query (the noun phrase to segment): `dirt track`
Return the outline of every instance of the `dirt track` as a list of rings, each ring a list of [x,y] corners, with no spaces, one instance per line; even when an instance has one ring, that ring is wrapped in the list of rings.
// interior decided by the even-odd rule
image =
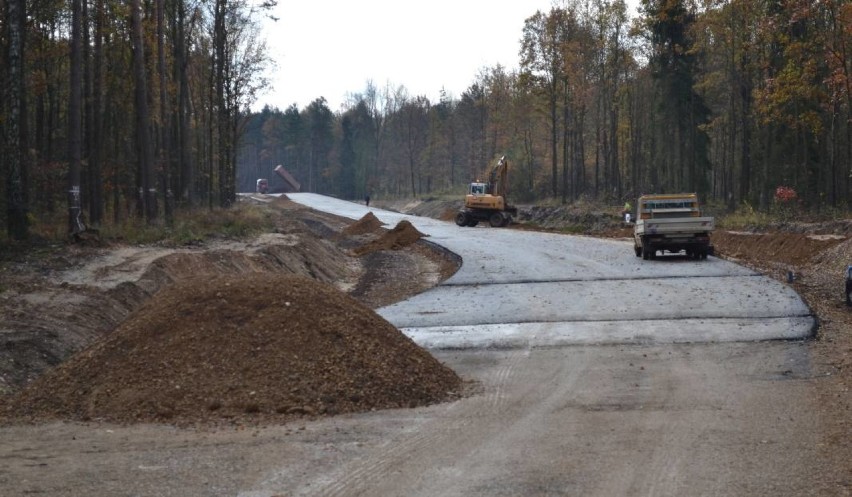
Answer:
[[[823,327],[822,341],[708,345],[579,347],[506,351],[451,351],[436,353],[438,359],[480,387],[463,400],[416,409],[398,409],[257,428],[191,431],[153,425],[58,424],[2,428],[4,468],[0,469],[0,489],[13,496],[42,492],[54,495],[765,495],[849,495],[852,490],[848,429],[849,412],[848,369],[843,369],[850,342],[837,307],[836,328]],[[809,276],[803,267],[797,284],[806,284]],[[371,288],[362,278],[349,287]],[[383,286],[378,278],[371,287]]]

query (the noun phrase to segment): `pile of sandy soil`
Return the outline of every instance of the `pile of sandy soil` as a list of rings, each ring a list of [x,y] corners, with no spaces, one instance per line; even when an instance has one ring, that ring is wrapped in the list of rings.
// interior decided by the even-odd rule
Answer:
[[[35,421],[47,419],[104,420],[123,423],[160,422],[182,425],[230,422],[251,424],[286,421],[295,417],[428,405],[455,397],[462,383],[458,376],[373,311],[329,285],[302,276],[254,274],[250,277],[216,276],[180,282],[159,292],[109,335],[36,380],[3,407],[5,417]]]
[[[370,253],[382,250],[398,250],[409,246],[426,236],[418,230],[407,220],[401,220],[394,228],[388,231],[378,238],[358,247],[353,251],[355,255],[360,256]]]
[[[375,233],[382,228],[383,224],[372,212],[369,212],[357,221],[351,224],[342,230],[342,234],[353,236]]]

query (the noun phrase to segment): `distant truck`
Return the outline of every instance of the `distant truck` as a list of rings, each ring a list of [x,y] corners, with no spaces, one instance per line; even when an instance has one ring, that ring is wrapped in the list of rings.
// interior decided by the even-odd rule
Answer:
[[[714,218],[702,216],[696,193],[681,193],[679,194],[657,194],[640,196],[636,204],[636,222],[634,228],[634,247],[635,255],[646,260],[656,258],[657,253],[677,253],[684,251],[689,259],[705,259],[709,255],[713,255],[714,249],[710,242],[710,234],[715,228]]]

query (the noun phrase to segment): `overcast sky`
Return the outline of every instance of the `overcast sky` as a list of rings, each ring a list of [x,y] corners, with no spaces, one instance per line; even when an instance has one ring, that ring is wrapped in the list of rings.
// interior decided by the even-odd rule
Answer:
[[[270,73],[273,89],[260,97],[254,108],[259,110],[266,104],[283,109],[294,103],[301,109],[320,96],[325,97],[331,110],[338,111],[347,94],[363,92],[369,79],[380,89],[388,84],[405,86],[411,96],[424,95],[436,102],[442,88],[457,98],[473,82],[480,69],[500,64],[510,70],[517,68],[521,34],[525,20],[538,10],[549,11],[553,0],[433,0],[418,2],[398,0],[280,0],[273,14],[280,20],[265,24],[264,31],[270,54],[278,66]]]

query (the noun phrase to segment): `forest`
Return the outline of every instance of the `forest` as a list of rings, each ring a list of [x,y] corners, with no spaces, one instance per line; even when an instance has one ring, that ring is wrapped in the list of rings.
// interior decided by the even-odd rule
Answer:
[[[341,109],[332,109],[321,95],[305,108],[249,110],[267,84],[264,74],[270,62],[258,25],[273,4],[233,0],[135,0],[117,4],[99,0],[39,1],[1,0],[3,94],[0,112],[5,183],[1,187],[8,237],[22,239],[33,223],[63,215],[70,233],[135,216],[153,223],[168,223],[176,209],[229,207],[239,191],[253,191],[256,178],[274,178],[273,168],[282,164],[306,190],[346,198],[459,194],[503,155],[510,159],[513,201],[572,203],[583,198],[617,205],[642,193],[689,191],[732,211],[742,207],[766,211],[794,206],[797,211],[831,216],[848,212],[852,177],[852,54],[852,3],[840,0],[641,0],[639,16],[630,16],[623,0],[562,0],[546,12],[531,12],[518,39],[518,68],[481,67],[461,96],[444,94],[437,102],[408,92],[404,85],[379,87],[371,81],[351,92]]]

